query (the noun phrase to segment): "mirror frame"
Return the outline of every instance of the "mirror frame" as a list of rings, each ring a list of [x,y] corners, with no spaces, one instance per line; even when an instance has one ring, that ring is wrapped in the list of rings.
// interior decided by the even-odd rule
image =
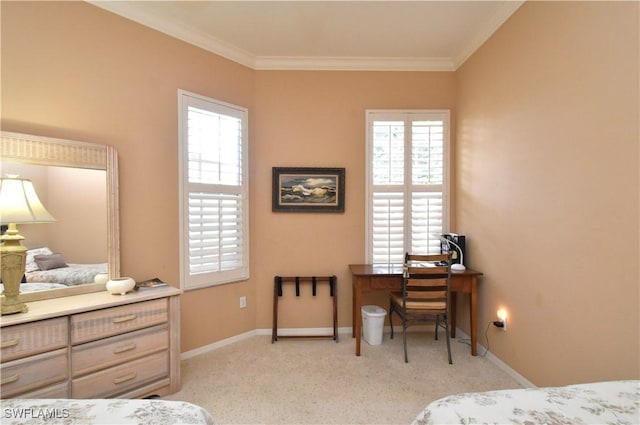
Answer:
[[[107,206],[108,271],[110,278],[120,277],[120,263],[118,169],[117,152],[115,148],[105,145],[40,136],[2,131],[0,135],[0,157],[2,161],[101,170],[106,170]],[[80,285],[64,288],[30,292],[20,294],[20,299],[25,302],[100,291],[105,289],[105,284],[88,283]]]

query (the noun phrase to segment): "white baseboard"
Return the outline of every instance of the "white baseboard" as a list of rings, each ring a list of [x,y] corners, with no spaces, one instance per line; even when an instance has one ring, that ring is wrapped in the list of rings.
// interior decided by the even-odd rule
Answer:
[[[258,334],[258,331],[254,330],[228,338],[218,341],[214,343],[181,353],[181,360],[185,360],[201,354],[203,354],[234,343],[242,340],[247,339]]]
[[[486,352],[486,348],[479,343],[477,343],[477,349],[478,355],[482,355],[498,367],[504,371],[523,386],[523,387],[528,388],[536,388],[537,386],[532,383],[509,366],[491,352]],[[465,338],[470,340],[470,336],[465,333],[456,327],[456,333],[458,339],[465,339]]]
[[[228,338],[218,341],[214,343],[181,353],[181,360],[185,360],[201,354],[203,354],[248,338],[259,335],[272,335],[272,329],[257,329],[252,331],[247,332]],[[282,329],[282,328],[277,330],[280,336],[296,336],[307,335],[320,336],[322,335],[333,336],[333,328],[298,328]],[[338,334],[352,333],[351,327],[338,328]]]
[[[247,332],[204,346],[185,352],[181,353],[181,360],[185,360],[217,349],[257,335],[272,335],[272,329],[257,329],[252,331]],[[508,374],[525,388],[534,388],[537,387],[497,357],[491,351],[484,354],[487,349],[478,342],[477,347],[478,353],[482,354],[490,361]],[[333,328],[328,327],[326,328],[282,328],[278,329],[278,335],[283,336],[333,336]],[[352,327],[341,327],[337,329],[339,334],[352,334]],[[457,339],[470,339],[470,337],[459,329],[456,329]],[[422,326],[413,326],[407,330],[411,332],[424,330]],[[383,331],[386,333],[390,332],[390,326],[386,326]],[[394,326],[394,332],[401,332],[401,328]]]

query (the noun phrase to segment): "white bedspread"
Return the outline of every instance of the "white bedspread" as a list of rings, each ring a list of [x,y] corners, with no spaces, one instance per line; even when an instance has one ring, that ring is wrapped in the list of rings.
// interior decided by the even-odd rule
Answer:
[[[65,288],[69,286],[62,284],[58,283],[42,282],[35,282],[31,283],[20,283],[20,292],[22,293],[61,288]],[[4,290],[4,285],[0,283],[0,292]]]
[[[640,381],[612,381],[559,387],[535,388],[458,394],[449,396],[430,403],[414,420],[413,425],[444,424],[567,424],[575,425],[586,424],[640,424]]]
[[[32,425],[87,425],[94,424],[125,425],[129,424],[150,425],[179,425],[183,424],[204,425],[214,425],[214,421],[209,413],[199,406],[186,402],[155,399],[77,399],[7,399],[0,401],[1,409],[0,423],[7,425],[27,424]]]

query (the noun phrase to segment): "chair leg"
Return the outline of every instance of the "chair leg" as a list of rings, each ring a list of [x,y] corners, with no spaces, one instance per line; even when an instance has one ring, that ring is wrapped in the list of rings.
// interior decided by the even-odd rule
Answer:
[[[445,322],[444,328],[446,335],[446,339],[448,355],[448,360],[449,364],[452,364],[452,359],[450,343],[450,338],[449,325],[447,321],[447,319],[445,316],[444,320],[444,324]]]
[[[435,326],[435,339],[437,342],[438,338],[439,322],[440,318],[439,316],[436,317]]]
[[[392,318],[393,310],[392,303],[390,303],[389,308],[389,321],[391,330],[390,331],[390,339],[393,339],[394,335],[394,331],[393,327]]]
[[[407,342],[406,334],[407,332],[407,327],[405,323],[405,318],[403,318],[403,341],[404,349],[405,363],[408,363]]]

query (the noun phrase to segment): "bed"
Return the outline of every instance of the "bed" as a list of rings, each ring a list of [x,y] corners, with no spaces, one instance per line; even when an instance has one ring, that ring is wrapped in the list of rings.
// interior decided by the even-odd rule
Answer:
[[[445,424],[570,424],[574,425],[587,424],[640,424],[640,380],[602,382],[556,387],[520,389],[458,394],[445,397],[430,403],[415,419],[411,425]]]
[[[91,424],[100,425],[112,424],[125,425],[129,424],[150,425],[176,425],[180,424],[207,425],[215,425],[214,420],[206,410],[196,405],[186,402],[155,399],[42,399],[8,399],[0,401],[1,411],[0,422],[4,425],[15,425],[28,423],[30,425],[87,425]]]
[[[93,283],[96,275],[108,272],[108,263],[93,263],[87,264],[67,263],[64,258],[60,253],[54,253],[47,247],[28,249],[26,258],[25,277],[27,283],[55,283],[67,286],[74,286],[89,283]],[[25,287],[24,291],[21,285],[21,292],[27,292]]]

